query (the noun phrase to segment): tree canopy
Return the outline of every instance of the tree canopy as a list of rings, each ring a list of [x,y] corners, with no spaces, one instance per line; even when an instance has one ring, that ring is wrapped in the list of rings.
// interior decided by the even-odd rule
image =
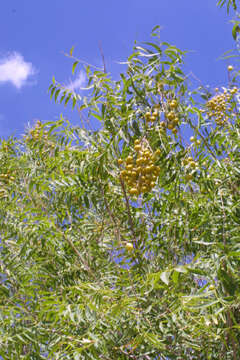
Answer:
[[[89,81],[85,92],[78,94],[66,88],[54,79],[50,87],[51,97],[60,102],[69,103],[78,110],[82,121],[81,126],[74,126],[61,116],[58,121],[43,123],[39,120],[21,139],[11,138],[1,141],[0,154],[1,169],[0,180],[0,234],[1,238],[0,281],[0,354],[4,359],[107,359],[200,359],[205,360],[240,359],[240,128],[238,72],[232,65],[228,67],[229,84],[215,90],[201,85],[194,87],[191,78],[185,75],[182,68],[185,52],[159,39],[157,25],[152,32],[152,41],[135,45],[125,64],[119,80],[114,80],[102,69],[97,69],[74,58],[72,49],[69,55],[73,60],[73,73],[77,66],[84,66]],[[97,130],[92,128],[93,121],[99,124]]]

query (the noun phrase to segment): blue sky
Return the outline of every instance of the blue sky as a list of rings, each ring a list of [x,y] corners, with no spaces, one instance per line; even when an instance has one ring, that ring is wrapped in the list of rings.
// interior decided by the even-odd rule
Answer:
[[[80,73],[76,72],[76,78],[71,77],[71,60],[64,56],[64,52],[68,52],[75,45],[74,56],[101,67],[101,57],[99,47],[99,41],[104,53],[108,71],[117,79],[122,68],[116,62],[125,60],[131,51],[134,40],[143,41],[149,40],[151,29],[157,24],[162,27],[161,36],[162,40],[177,46],[181,49],[190,51],[186,58],[186,68],[188,72],[192,71],[205,84],[210,84],[214,87],[226,84],[227,80],[227,66],[230,62],[218,60],[219,56],[228,50],[234,47],[231,31],[230,17],[226,13],[226,9],[217,8],[215,0],[204,0],[200,1],[186,0],[123,0],[119,1],[111,0],[44,0],[40,1],[24,0],[2,0],[0,12],[0,31],[1,35],[0,50],[0,137],[6,137],[12,134],[18,136],[22,134],[28,123],[33,124],[37,118],[43,121],[57,120],[61,113],[75,124],[80,123],[77,111],[72,111],[70,106],[66,109],[61,105],[57,105],[51,100],[47,91],[53,75],[59,81],[65,84],[81,85],[83,78],[79,78]]]

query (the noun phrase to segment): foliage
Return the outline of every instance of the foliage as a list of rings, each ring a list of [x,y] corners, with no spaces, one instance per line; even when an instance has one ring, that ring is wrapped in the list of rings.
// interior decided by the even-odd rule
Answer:
[[[237,5],[236,0],[218,0],[217,3],[217,5],[221,7],[225,5],[227,6],[227,11],[229,14],[229,12],[232,7],[235,12],[237,9]]]
[[[20,139],[11,138],[1,143],[0,154],[1,167],[0,212],[1,243],[0,324],[0,355],[5,359],[154,359],[239,359],[240,337],[240,185],[240,116],[239,112],[240,96],[234,69],[229,68],[229,86],[212,92],[201,87],[193,91],[182,69],[184,53],[175,47],[160,41],[157,26],[152,33],[156,41],[137,45],[125,64],[126,70],[118,81],[112,80],[108,74],[85,65],[89,83],[83,97],[65,88],[54,80],[50,88],[52,97],[66,103],[71,99],[88,126],[73,126],[65,119],[44,124],[39,121]],[[99,130],[89,130],[92,120],[99,121]],[[73,71],[80,64],[74,60]]]

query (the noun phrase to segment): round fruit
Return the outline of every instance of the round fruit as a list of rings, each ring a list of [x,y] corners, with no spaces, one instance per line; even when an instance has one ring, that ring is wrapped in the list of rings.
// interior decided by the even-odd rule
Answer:
[[[133,195],[137,195],[138,193],[138,192],[137,188],[131,188],[129,191],[130,194]]]
[[[233,66],[231,65],[228,66],[228,71],[232,71],[233,70]]]
[[[132,251],[134,248],[132,243],[126,243],[125,248],[127,251]]]
[[[166,116],[170,121],[174,119],[175,117],[175,115],[173,111],[170,111]]]
[[[169,105],[170,105],[171,108],[176,108],[177,106],[177,101],[176,100],[172,100]]]
[[[126,160],[126,163],[129,164],[133,162],[133,160],[132,156],[128,156]]]
[[[135,151],[140,151],[141,149],[141,145],[135,145],[134,148]]]
[[[185,178],[187,182],[188,181],[189,181],[193,179],[193,175],[191,174],[187,174]]]
[[[173,123],[176,127],[179,123],[179,118],[177,117],[176,116],[173,120]]]

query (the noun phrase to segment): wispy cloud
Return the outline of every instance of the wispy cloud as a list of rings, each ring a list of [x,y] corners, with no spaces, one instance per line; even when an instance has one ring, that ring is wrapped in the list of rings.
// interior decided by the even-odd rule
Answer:
[[[4,83],[9,82],[13,85],[18,89],[19,89],[26,84],[28,79],[33,75],[36,73],[36,72],[31,62],[26,62],[21,54],[14,52],[4,57],[0,58],[0,83]]]
[[[85,86],[87,78],[84,72],[82,71],[80,71],[75,79],[75,80],[69,82],[66,87],[72,91],[79,90],[81,90],[82,87]]]

